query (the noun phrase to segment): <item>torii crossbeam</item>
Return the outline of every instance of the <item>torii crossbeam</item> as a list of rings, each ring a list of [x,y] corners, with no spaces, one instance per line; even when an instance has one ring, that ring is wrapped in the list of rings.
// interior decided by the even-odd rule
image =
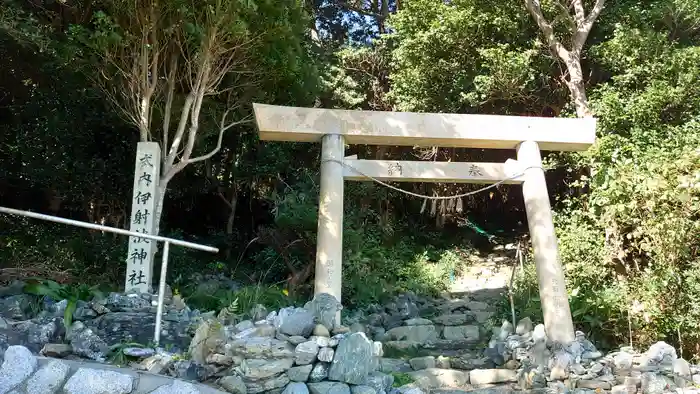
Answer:
[[[380,180],[406,182],[437,182],[492,183],[503,181],[522,185],[529,230],[532,240],[546,330],[549,338],[554,342],[569,343],[575,339],[573,325],[557,243],[541,157],[540,149],[552,151],[584,151],[595,142],[596,119],[592,118],[577,119],[481,115],[362,111],[277,106],[255,103],[254,110],[261,140],[312,142],[322,142],[321,179],[315,278],[315,293],[329,293],[341,300],[342,261],[342,232],[344,180],[368,180],[353,169]],[[345,144],[455,147],[493,149],[513,149],[517,151],[517,162],[497,163],[459,163],[369,160],[360,160],[343,157]]]

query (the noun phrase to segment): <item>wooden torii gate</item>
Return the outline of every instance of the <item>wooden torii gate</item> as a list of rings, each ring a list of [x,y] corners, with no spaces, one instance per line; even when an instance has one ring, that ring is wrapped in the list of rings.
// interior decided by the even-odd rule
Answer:
[[[574,330],[557,243],[540,151],[584,151],[595,142],[596,119],[590,118],[581,119],[452,114],[360,111],[276,106],[255,103],[254,112],[261,140],[308,142],[322,142],[320,197],[315,274],[315,293],[329,293],[341,300],[342,260],[342,233],[344,180],[368,180],[353,169],[380,180],[406,182],[494,183],[505,180],[509,183],[521,184],[534,254],[547,337],[556,342],[569,343],[575,339]],[[513,149],[517,151],[517,161],[511,160],[505,163],[429,162],[409,161],[362,160],[344,157],[345,144],[412,146],[431,146],[494,149]]]

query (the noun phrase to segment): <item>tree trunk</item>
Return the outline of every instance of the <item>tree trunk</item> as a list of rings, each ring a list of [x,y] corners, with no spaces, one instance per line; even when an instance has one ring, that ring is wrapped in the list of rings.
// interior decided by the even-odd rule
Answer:
[[[567,69],[569,73],[569,78],[565,81],[570,92],[572,100],[576,109],[577,115],[580,118],[593,116],[589,106],[583,76],[583,72],[580,60],[580,55],[572,53],[569,53],[569,58],[566,62]]]
[[[229,215],[227,220],[226,229],[226,233],[228,237],[227,241],[227,247],[225,253],[225,257],[226,259],[230,258],[231,253],[232,249],[232,241],[231,239],[233,234],[235,221],[235,217],[237,208],[238,194],[237,188],[234,185],[232,192],[232,196],[228,204],[229,210]]]
[[[168,181],[164,181],[161,177],[157,189],[157,198],[155,207],[154,224],[154,235],[160,235],[160,222],[161,222],[164,205],[164,201],[167,190]]]
[[[546,42],[553,54],[565,63],[569,75],[568,79],[562,76],[570,92],[578,117],[588,117],[592,116],[586,94],[581,61],[581,54],[585,43],[594,23],[602,11],[605,5],[605,0],[596,0],[589,13],[586,16],[583,0],[571,0],[571,6],[575,13],[569,17],[573,18],[574,26],[571,36],[571,49],[567,49],[556,36],[554,28],[545,17],[538,0],[525,0],[525,5],[528,11],[534,19]]]

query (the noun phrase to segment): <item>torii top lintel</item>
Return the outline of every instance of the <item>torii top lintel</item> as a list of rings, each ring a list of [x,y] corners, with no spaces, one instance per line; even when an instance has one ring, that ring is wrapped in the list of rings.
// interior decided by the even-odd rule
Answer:
[[[430,146],[499,149],[514,149],[523,141],[537,141],[541,150],[556,151],[584,151],[595,142],[596,118],[555,118],[488,115],[424,113],[344,110],[279,106],[253,103],[260,140],[311,142],[319,142],[324,134],[343,134],[346,143],[351,144],[410,146]]]

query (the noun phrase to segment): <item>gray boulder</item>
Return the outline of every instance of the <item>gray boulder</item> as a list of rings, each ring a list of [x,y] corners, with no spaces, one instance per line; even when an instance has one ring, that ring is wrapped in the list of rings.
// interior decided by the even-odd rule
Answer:
[[[361,384],[366,378],[371,371],[373,365],[372,360],[373,355],[372,342],[368,339],[364,333],[353,333],[341,340],[336,350],[334,359],[329,370],[329,379],[352,384]]]
[[[309,310],[314,316],[317,323],[321,324],[331,330],[335,329],[335,319],[337,312],[343,309],[342,305],[335,296],[325,293],[315,294],[313,299],[305,305],[305,309]]]
[[[35,371],[37,367],[37,360],[26,347],[20,346],[9,346],[5,352],[4,361],[0,370],[0,394],[4,394],[10,391],[21,383]]]
[[[309,390],[306,384],[305,383],[297,382],[292,382],[287,385],[287,386],[282,393],[283,394],[309,394]]]
[[[290,307],[281,309],[275,320],[275,327],[282,333],[286,335],[309,337],[315,328],[315,319],[313,314],[304,308],[296,308]]]
[[[116,394],[127,394],[133,392],[135,380],[133,376],[112,371],[83,368],[79,368],[77,372],[69,379],[64,388],[65,394],[101,394],[105,393]]]
[[[347,384],[339,382],[321,382],[317,383],[309,383],[308,387],[311,394],[351,394],[350,388]]]

